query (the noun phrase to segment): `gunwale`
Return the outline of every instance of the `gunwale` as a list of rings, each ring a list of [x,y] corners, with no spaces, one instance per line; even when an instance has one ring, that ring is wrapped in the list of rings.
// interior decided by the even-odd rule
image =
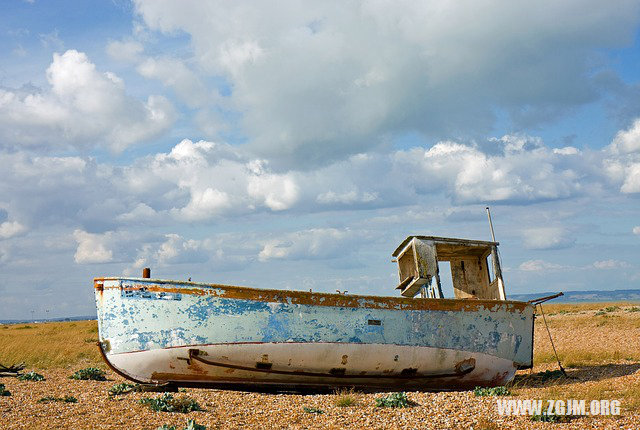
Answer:
[[[532,305],[526,302],[519,301],[479,299],[421,298],[410,298],[400,297],[313,292],[290,290],[266,289],[251,287],[204,283],[185,281],[127,277],[95,277],[94,282],[94,288],[99,291],[106,289],[125,289],[129,291],[142,290],[157,293],[183,294],[203,296],[212,296],[231,299],[321,306],[336,307],[399,310],[434,311],[476,311],[480,309],[490,309],[496,306],[506,306],[506,310],[512,312],[520,312]],[[133,286],[125,288],[121,286],[114,287],[104,286],[104,281],[131,281]],[[167,286],[172,284],[177,286]]]

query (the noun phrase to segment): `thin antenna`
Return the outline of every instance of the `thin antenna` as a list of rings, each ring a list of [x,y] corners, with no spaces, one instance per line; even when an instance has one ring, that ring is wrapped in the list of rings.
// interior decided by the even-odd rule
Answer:
[[[494,242],[496,241],[495,238],[494,230],[491,216],[490,209],[487,205],[486,209],[490,226],[492,241]]]
[[[496,245],[491,245],[491,252],[495,277],[497,282],[498,296],[500,300],[506,300],[506,296],[504,286],[504,281],[503,281],[499,258],[499,254]],[[487,205],[486,209],[490,226],[492,241],[496,243],[495,237],[490,210]]]

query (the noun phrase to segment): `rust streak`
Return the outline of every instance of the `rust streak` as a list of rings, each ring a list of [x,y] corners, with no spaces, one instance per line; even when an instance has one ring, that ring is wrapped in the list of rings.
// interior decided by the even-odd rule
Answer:
[[[504,305],[506,310],[512,312],[524,310],[529,304],[522,302],[491,300],[427,299],[418,299],[398,297],[365,296],[334,294],[300,291],[267,290],[244,287],[209,285],[201,284],[182,287],[170,286],[163,282],[152,281],[155,283],[145,284],[136,284],[122,288],[125,291],[137,291],[143,289],[150,292],[159,292],[202,296],[211,295],[224,298],[265,302],[275,302],[319,306],[381,309],[398,310],[428,310],[451,311],[477,311],[478,309]],[[116,287],[104,287],[110,289]]]

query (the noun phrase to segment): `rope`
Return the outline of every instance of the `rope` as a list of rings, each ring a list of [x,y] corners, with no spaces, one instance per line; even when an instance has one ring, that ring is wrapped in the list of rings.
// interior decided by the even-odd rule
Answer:
[[[537,305],[541,308],[540,309],[546,329],[554,352],[555,357],[557,361],[560,371],[562,372],[564,376],[568,378],[568,376],[565,370],[562,366],[557,353],[551,334],[547,324],[545,316],[543,310],[542,305],[541,303]]]

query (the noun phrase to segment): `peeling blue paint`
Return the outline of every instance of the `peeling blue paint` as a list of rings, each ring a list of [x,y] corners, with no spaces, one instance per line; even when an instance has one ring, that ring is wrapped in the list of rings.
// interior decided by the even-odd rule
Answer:
[[[220,297],[216,295],[170,294],[175,298],[148,291],[139,295],[124,294],[120,289],[104,288],[102,300],[97,300],[100,338],[110,340],[111,351],[115,353],[198,344],[214,344],[240,342],[310,342],[371,343],[434,347],[479,352],[525,363],[531,358],[531,340],[532,308],[520,314],[508,310],[506,304],[498,303],[490,309],[480,308],[474,311],[408,310],[320,306],[282,302],[274,303]],[[368,320],[379,320],[381,325],[369,325]],[[126,289],[128,280],[121,280],[122,284]]]

